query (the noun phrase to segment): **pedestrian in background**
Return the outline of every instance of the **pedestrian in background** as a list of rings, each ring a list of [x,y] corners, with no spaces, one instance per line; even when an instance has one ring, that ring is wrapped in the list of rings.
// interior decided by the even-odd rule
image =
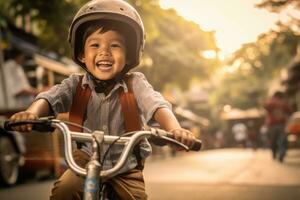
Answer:
[[[285,98],[284,92],[276,91],[271,98],[264,103],[264,108],[266,109],[267,113],[266,120],[266,124],[268,128],[268,134],[270,141],[270,145],[272,152],[273,159],[278,159],[282,163],[286,154],[287,146],[287,134],[285,133],[285,129],[286,123],[291,113],[291,110]]]
[[[235,124],[234,124],[232,128],[232,132],[234,136],[234,138],[238,146],[238,147],[242,147],[244,148],[246,147],[247,137],[247,127],[244,123],[240,122],[239,122]]]
[[[259,140],[258,131],[256,130],[255,123],[251,120],[247,122],[247,131],[248,141],[248,145],[246,145],[250,147],[254,150],[258,150],[257,149],[259,146]]]
[[[9,53],[9,58],[3,65],[6,89],[8,100],[7,109],[23,109],[30,105],[39,91],[35,88],[31,86],[27,78],[23,68],[23,65],[25,61],[25,54],[20,50],[16,48],[12,48]]]

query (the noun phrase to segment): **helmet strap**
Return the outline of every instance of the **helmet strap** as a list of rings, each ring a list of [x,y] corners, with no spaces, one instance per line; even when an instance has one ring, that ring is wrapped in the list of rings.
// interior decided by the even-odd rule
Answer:
[[[93,77],[93,79],[95,85],[95,89],[96,93],[104,93],[107,89],[108,88],[116,83],[115,79],[113,77],[113,79],[102,81],[104,80],[99,81],[101,80],[95,79]]]
[[[90,76],[94,83],[95,87],[94,90],[95,88],[96,93],[102,93],[106,92],[106,91],[109,87],[114,85],[120,81],[124,76],[124,74],[127,74],[122,71],[117,75],[117,76],[111,79],[107,80],[101,80],[97,78],[86,69],[85,69],[89,76]]]

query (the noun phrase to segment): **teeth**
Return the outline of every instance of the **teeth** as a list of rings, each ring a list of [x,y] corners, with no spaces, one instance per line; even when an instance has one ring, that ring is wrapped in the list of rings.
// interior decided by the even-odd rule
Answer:
[[[97,66],[102,65],[112,65],[112,62],[106,61],[100,61],[96,63]]]

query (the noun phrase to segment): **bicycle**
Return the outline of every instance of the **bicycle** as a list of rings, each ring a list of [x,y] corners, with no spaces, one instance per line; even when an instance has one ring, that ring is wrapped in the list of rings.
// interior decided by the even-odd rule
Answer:
[[[27,124],[33,124],[33,130],[44,132],[53,132],[55,128],[59,129],[63,135],[64,147],[64,152],[67,165],[78,175],[85,177],[84,192],[84,200],[100,200],[104,199],[105,187],[101,187],[103,186],[102,180],[114,177],[125,164],[127,159],[131,154],[135,145],[144,138],[148,138],[149,141],[159,146],[165,145],[168,143],[181,147],[187,151],[191,150],[195,151],[199,151],[202,145],[201,140],[196,140],[196,141],[191,149],[179,142],[173,139],[172,134],[163,130],[155,128],[151,128],[148,130],[137,131],[126,133],[120,136],[104,135],[104,132],[100,131],[90,131],[85,127],[81,127],[92,134],[70,131],[67,124],[74,126],[81,126],[76,124],[56,119],[52,117],[46,117],[35,120],[27,120],[15,122],[5,121],[0,123],[0,127],[2,127],[6,130],[12,130],[12,127]],[[87,165],[85,169],[77,165],[74,160],[72,153],[72,141],[87,142],[92,143],[92,154],[90,162]],[[111,169],[103,170],[101,168],[103,162],[100,161],[100,151],[103,144],[111,145],[104,154],[102,161],[105,159],[105,155],[113,144],[121,145],[125,145],[118,161]]]

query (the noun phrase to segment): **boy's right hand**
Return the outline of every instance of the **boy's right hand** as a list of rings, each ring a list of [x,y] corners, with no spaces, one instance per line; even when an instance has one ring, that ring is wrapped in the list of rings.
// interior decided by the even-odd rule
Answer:
[[[16,113],[10,117],[10,121],[13,122],[28,120],[31,120],[38,119],[38,116],[35,114],[31,113],[27,111],[24,111]],[[32,124],[28,124],[26,125],[16,126],[12,127],[13,130],[23,132],[30,132],[32,129]]]

